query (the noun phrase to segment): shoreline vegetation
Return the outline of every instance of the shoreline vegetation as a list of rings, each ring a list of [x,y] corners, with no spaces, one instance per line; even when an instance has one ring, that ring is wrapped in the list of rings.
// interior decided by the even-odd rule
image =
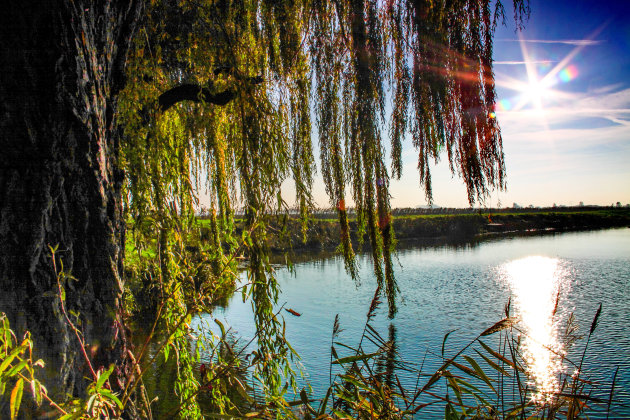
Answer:
[[[468,243],[495,237],[546,232],[562,232],[625,227],[630,227],[630,207],[571,207],[500,209],[460,209],[450,208],[428,209],[393,209],[392,214],[392,223],[399,246],[410,244],[435,245]],[[316,212],[310,219],[307,226],[306,241],[303,241],[303,234],[301,222],[297,217],[287,216],[276,216],[269,223],[271,227],[267,244],[272,254],[277,256],[288,254],[302,259],[310,254],[329,254],[339,247],[341,235],[339,224],[332,212]],[[209,242],[211,233],[209,216],[199,216],[199,237],[201,242]],[[357,235],[357,224],[350,211],[350,235],[354,247],[358,246],[360,241]],[[236,234],[241,235],[243,228],[243,223],[237,219],[235,226]],[[356,249],[364,251],[369,250],[369,241],[365,241],[362,247]]]
[[[582,412],[596,405],[610,414],[611,402],[620,403],[614,395],[618,368],[610,384],[594,384],[587,379],[561,374],[561,388],[550,402],[538,405],[532,397],[537,389],[523,386],[520,381],[528,378],[527,367],[519,351],[522,332],[510,311],[510,300],[505,306],[505,317],[486,329],[467,345],[448,358],[445,352],[448,333],[444,336],[441,354],[444,363],[436,372],[417,370],[417,375],[428,380],[420,388],[404,389],[392,370],[381,372],[379,362],[384,356],[397,363],[402,363],[391,338],[382,337],[371,325],[375,310],[381,302],[378,289],[370,305],[363,334],[357,347],[335,342],[340,327],[336,319],[331,342],[342,347],[339,351],[332,347],[330,363],[342,368],[342,373],[336,375],[323,399],[314,399],[303,390],[296,401],[284,401],[284,408],[258,401],[249,394],[255,389],[246,382],[243,375],[254,363],[239,357],[252,342],[237,350],[220,321],[221,335],[198,337],[212,354],[210,366],[217,375],[206,372],[206,366],[197,360],[188,362],[195,376],[191,384],[203,410],[222,411],[210,401],[210,392],[230,393],[230,404],[242,402],[224,409],[233,414],[212,414],[224,417],[272,418],[282,415],[293,418],[348,418],[352,412],[355,418],[368,418],[375,414],[380,418],[414,418],[415,413],[428,405],[441,404],[445,406],[445,418],[490,418],[503,413],[512,418],[537,414],[544,418],[578,418]],[[394,210],[392,220],[398,241],[420,241],[424,245],[459,244],[495,236],[499,237],[523,233],[558,232],[625,227],[630,227],[630,207],[599,207],[595,208],[509,209],[486,211],[447,209],[417,211]],[[21,343],[12,331],[5,315],[0,313],[0,360],[6,373],[0,380],[0,385],[11,390],[9,409],[11,415],[40,413],[30,400],[21,405],[23,389],[30,385],[33,399],[40,405],[43,399],[64,418],[77,418],[85,413],[90,418],[107,418],[110,412],[123,412],[129,394],[112,393],[109,378],[115,365],[95,370],[93,381],[87,388],[85,397],[58,404],[47,395],[46,389],[35,375],[45,362],[33,359],[31,335],[27,333]],[[323,215],[308,222],[307,243],[302,242],[302,228],[298,218],[286,217],[270,221],[269,247],[272,255],[279,256],[293,251],[295,257],[311,259],[323,256],[319,251],[333,250],[340,239],[338,224]],[[158,418],[165,413],[181,413],[184,402],[169,399],[163,392],[174,384],[145,380],[140,390],[147,411],[141,417]],[[156,340],[163,343],[147,366],[138,371],[141,375],[154,369],[168,369],[166,352],[172,339],[172,332]],[[590,328],[579,365],[579,372],[602,309],[601,303]],[[70,277],[59,270],[59,302],[64,303],[62,284]],[[568,345],[579,338],[573,333],[572,317],[566,326]],[[199,217],[199,239],[202,243],[209,220]],[[370,353],[362,345],[365,339],[377,344],[378,350]],[[214,291],[229,297],[234,291],[232,287]],[[356,241],[356,221],[351,219],[352,239]],[[178,361],[171,357],[171,364],[180,370],[182,354]],[[243,223],[237,219],[235,230],[241,232]],[[147,346],[154,331],[141,341]],[[419,396],[430,398],[429,403],[419,401]],[[191,312],[180,319],[190,321]],[[489,338],[497,332],[498,342]],[[136,297],[148,290],[136,290]],[[174,379],[175,374],[163,376]],[[490,379],[498,373],[498,379]]]
[[[521,340],[528,335],[510,309],[511,299],[505,304],[504,317],[483,331],[464,347],[448,350],[447,339],[451,332],[446,333],[439,356],[444,362],[437,371],[413,370],[418,377],[427,380],[414,389],[404,389],[393,370],[383,370],[382,361],[386,358],[411,371],[414,362],[401,359],[391,338],[383,337],[371,326],[376,308],[381,304],[377,290],[370,305],[363,333],[357,344],[336,342],[340,326],[336,317],[332,333],[332,346],[330,364],[342,368],[323,397],[312,395],[303,390],[289,404],[297,418],[368,418],[376,413],[377,418],[417,418],[423,408],[436,404],[444,406],[444,419],[467,418],[524,417],[576,419],[586,412],[592,414],[613,413],[612,403],[623,404],[615,394],[619,367],[609,382],[598,383],[571,373],[580,371],[584,360],[588,358],[588,346],[602,310],[600,305],[586,334],[579,336],[573,315],[562,325],[564,346],[583,349],[580,360],[562,359],[569,368],[558,375],[559,389],[539,401],[543,391],[529,384],[532,377],[522,354]],[[392,210],[392,223],[396,233],[397,249],[419,246],[427,247],[445,245],[462,246],[493,238],[630,227],[630,207],[610,207],[476,210],[470,209]],[[272,263],[279,264],[306,262],[336,255],[340,236],[338,222],[321,212],[309,220],[306,243],[302,241],[302,225],[297,217],[276,217],[267,221],[269,228],[268,244]],[[248,403],[243,400],[238,408],[247,411],[254,417],[267,418],[261,415],[262,402]],[[354,246],[358,243],[356,221],[350,217],[351,238]],[[201,241],[210,220],[199,217]],[[374,352],[361,345],[368,339],[378,347]],[[243,223],[236,217],[235,234],[241,235]],[[251,394],[255,387],[242,379]],[[234,290],[228,288],[222,306]],[[358,252],[369,250],[369,244],[365,244]],[[428,402],[416,400],[424,396]],[[559,293],[554,307],[558,308]]]

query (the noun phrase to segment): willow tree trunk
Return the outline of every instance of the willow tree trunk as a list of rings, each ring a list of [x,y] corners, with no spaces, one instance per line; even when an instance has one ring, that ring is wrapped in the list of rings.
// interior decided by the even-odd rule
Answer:
[[[126,56],[141,9],[141,0],[108,1],[104,0],[6,1],[0,14],[0,310],[8,313],[12,326],[20,332],[30,330],[35,338],[35,352],[53,368],[51,386],[58,392],[76,392],[82,389],[81,377],[89,376],[78,340],[65,320],[57,292],[57,281],[48,246],[57,246],[57,268],[62,260],[64,270],[78,280],[65,283],[67,312],[79,313],[79,327],[88,346],[87,351],[95,368],[121,362],[125,356],[127,342],[121,316],[123,282],[121,278],[124,243],[121,191],[123,175],[118,166],[121,132],[115,120],[117,94],[124,85],[124,68]],[[125,377],[119,368],[119,378]]]

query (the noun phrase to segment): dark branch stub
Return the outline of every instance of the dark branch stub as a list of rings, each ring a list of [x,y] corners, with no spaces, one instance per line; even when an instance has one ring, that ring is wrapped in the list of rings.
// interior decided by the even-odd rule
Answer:
[[[236,96],[236,92],[229,89],[219,93],[214,94],[207,88],[202,88],[201,86],[193,84],[183,84],[168,90],[159,96],[158,100],[160,110],[165,111],[179,102],[186,100],[190,100],[196,102],[202,101],[222,106],[227,104]]]
[[[167,110],[179,102],[189,100],[196,102],[202,102],[210,103],[215,105],[224,106],[235,98],[237,94],[236,90],[228,89],[218,93],[213,93],[209,88],[194,84],[183,84],[168,90],[160,95],[158,99],[159,109],[163,112]],[[264,80],[262,76],[255,76],[247,79],[247,81],[254,85],[262,83]]]

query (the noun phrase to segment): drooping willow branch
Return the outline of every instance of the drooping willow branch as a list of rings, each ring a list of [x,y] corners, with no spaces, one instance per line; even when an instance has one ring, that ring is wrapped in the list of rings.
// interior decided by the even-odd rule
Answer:
[[[182,101],[189,100],[195,102],[203,102],[221,106],[226,105],[236,97],[238,92],[232,88],[216,93],[212,91],[210,87],[204,87],[197,84],[187,83],[172,88],[166,91],[159,96],[158,101],[160,111],[164,112],[176,104]],[[257,76],[244,79],[248,82],[254,85],[261,84],[264,80],[262,76]]]

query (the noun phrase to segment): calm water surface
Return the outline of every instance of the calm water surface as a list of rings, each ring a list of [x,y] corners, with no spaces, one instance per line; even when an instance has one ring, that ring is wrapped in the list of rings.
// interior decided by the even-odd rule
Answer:
[[[511,298],[512,312],[520,318],[520,326],[529,333],[523,341],[523,353],[533,374],[532,383],[540,390],[551,392],[557,389],[556,374],[563,369],[560,357],[545,349],[552,348],[559,354],[568,353],[568,358],[578,361],[584,349],[585,339],[567,349],[561,343],[560,332],[570,313],[575,313],[580,334],[587,334],[600,301],[603,307],[597,329],[590,342],[582,375],[601,383],[600,396],[607,399],[615,368],[619,368],[614,398],[621,402],[615,406],[610,418],[630,418],[630,229],[611,230],[501,239],[463,247],[427,247],[402,250],[398,254],[397,280],[401,291],[399,312],[393,320],[388,320],[386,304],[380,307],[372,324],[386,339],[394,338],[401,359],[419,366],[424,360],[423,371],[431,373],[440,367],[439,355],[445,333],[455,330],[448,338],[446,355],[454,354],[482,331],[502,318],[505,304]],[[288,340],[301,356],[306,381],[312,388],[314,398],[321,398],[329,384],[330,339],[335,315],[339,314],[342,331],[339,341],[356,347],[366,321],[366,313],[375,289],[375,282],[368,257],[361,257],[361,283],[357,286],[344,272],[342,260],[335,258],[296,265],[295,276],[280,267],[277,271],[282,291],[279,302],[303,315],[297,318],[285,312]],[[212,315],[226,323],[243,342],[255,334],[250,302],[243,303],[238,292],[226,308],[219,309]],[[406,387],[414,388],[417,376],[398,372]],[[443,416],[443,409],[422,410],[422,418]],[[558,293],[560,297],[552,323],[552,318]],[[544,392],[534,398],[546,399]]]

